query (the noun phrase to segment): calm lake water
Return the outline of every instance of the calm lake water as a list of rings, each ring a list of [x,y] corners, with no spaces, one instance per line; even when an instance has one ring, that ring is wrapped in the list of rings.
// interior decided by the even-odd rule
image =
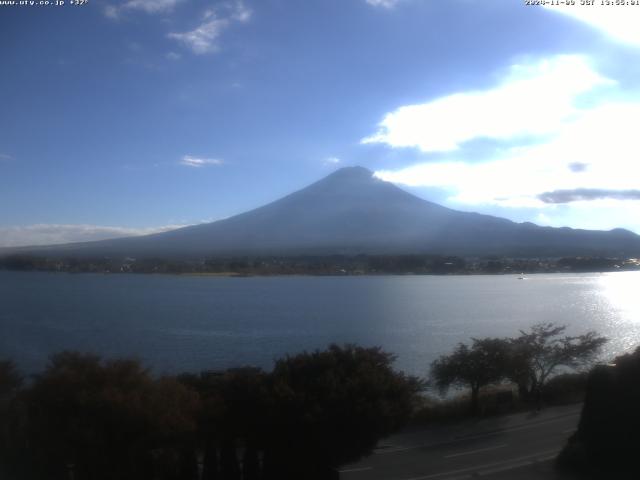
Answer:
[[[41,370],[49,354],[66,349],[96,352],[106,357],[136,356],[157,372],[175,373],[253,364],[270,370],[274,359],[288,353],[325,347],[332,342],[354,342],[364,346],[379,345],[397,355],[396,366],[411,374],[425,375],[433,358],[450,351],[456,343],[483,336],[511,336],[537,322],[548,321],[567,325],[571,334],[593,329],[612,339],[603,355],[605,359],[640,344],[640,272],[601,274],[539,274],[520,281],[516,276],[409,276],[227,278],[186,276],[26,273],[0,272],[0,358],[12,357],[26,373]]]

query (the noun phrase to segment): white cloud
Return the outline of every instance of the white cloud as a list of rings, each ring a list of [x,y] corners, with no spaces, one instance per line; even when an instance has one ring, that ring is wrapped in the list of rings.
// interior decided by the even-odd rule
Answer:
[[[118,19],[123,11],[140,11],[149,14],[161,14],[171,12],[177,4],[184,0],[129,0],[119,5],[109,5],[104,7],[103,11],[106,16],[113,19]]]
[[[188,155],[184,155],[180,161],[180,165],[197,168],[212,165],[218,166],[223,165],[224,161],[220,159],[206,158],[199,158]]]
[[[110,18],[115,20],[119,18],[119,11],[118,7],[111,5],[107,5],[109,6],[104,7],[103,11],[104,15]]]
[[[128,0],[123,6],[123,8],[133,10],[138,10],[153,14],[154,13],[160,13],[170,11],[182,0]]]
[[[640,7],[637,5],[633,6],[623,5],[603,5],[597,0],[594,5],[569,7],[564,5],[556,6],[546,5],[545,8],[557,13],[567,15],[579,21],[584,22],[593,27],[600,30],[613,39],[620,42],[640,48]]]
[[[484,205],[514,208],[537,208],[547,213],[549,222],[561,213],[567,223],[586,228],[624,226],[640,231],[640,203],[631,192],[637,191],[640,174],[640,137],[636,134],[635,119],[640,118],[640,103],[617,103],[609,102],[582,112],[579,117],[561,126],[556,136],[544,143],[509,149],[499,158],[487,162],[470,163],[452,158],[446,161],[420,164],[396,170],[379,171],[375,175],[386,180],[411,186],[441,187],[451,192],[450,202],[475,206]],[[561,210],[541,194],[550,192],[564,193],[567,201]],[[576,222],[571,223],[570,212],[575,212]],[[593,208],[591,217],[586,213]],[[571,198],[571,191],[578,193]]]
[[[243,23],[249,21],[252,15],[252,11],[245,5],[243,1],[237,0],[232,6],[232,10],[231,17],[232,19]]]
[[[24,246],[47,245],[100,240],[123,237],[144,235],[173,230],[187,225],[167,225],[158,227],[138,228],[86,225],[50,224],[35,224],[37,225],[0,227],[0,247],[11,247]]]
[[[203,23],[193,30],[182,33],[169,33],[168,37],[179,41],[183,43],[192,50],[195,54],[204,54],[218,51],[219,47],[216,41],[224,29],[228,26],[229,22],[225,19],[215,19]]]
[[[542,212],[541,212],[536,215],[535,219],[535,223],[539,225],[556,227],[562,225],[554,225],[553,221],[550,216]]]
[[[385,116],[376,134],[362,140],[362,143],[383,143],[393,147],[416,147],[424,152],[451,151],[458,149],[464,142],[478,138],[505,140],[526,136],[552,134],[566,122],[577,115],[579,111],[575,104],[579,96],[593,90],[599,86],[611,85],[615,83],[594,71],[585,57],[576,55],[561,55],[532,64],[518,64],[511,66],[505,80],[493,89],[452,94],[423,104],[403,106]]]
[[[625,228],[640,234],[640,202],[633,201],[600,200],[598,201],[572,203],[570,207],[564,208],[551,208],[545,211],[544,216],[536,219],[541,224],[555,227],[568,226],[579,228],[601,230],[609,230],[615,228]]]
[[[325,159],[324,158],[323,164],[326,166],[333,166],[341,163],[341,159],[336,157],[329,157]]]
[[[0,153],[0,161],[6,161],[13,160],[13,157],[11,155]]]
[[[372,6],[377,7],[387,8],[388,9],[392,8],[402,0],[366,0],[366,3]]]
[[[637,134],[637,120],[640,116],[640,100],[614,87],[616,83],[593,70],[582,56],[558,56],[533,65],[512,67],[506,80],[497,87],[483,92],[461,93],[437,99],[427,104],[402,107],[387,116],[377,135],[365,141],[383,142],[393,147],[417,147],[426,152],[444,151],[439,160],[375,172],[382,179],[414,187],[436,187],[449,193],[448,204],[460,208],[495,212],[496,208],[517,209],[519,214],[549,225],[605,229],[619,226],[640,232],[640,191],[637,180],[640,176],[640,138]],[[470,140],[487,137],[498,141],[508,140],[489,161],[469,161],[473,156],[473,144],[464,144]]]
[[[204,54],[217,52],[220,48],[217,42],[218,39],[225,30],[234,23],[247,23],[251,17],[252,13],[241,0],[235,2],[224,4],[225,8],[221,8],[217,10],[210,9],[205,12],[203,16],[203,22],[193,30],[182,32],[174,32],[167,34],[168,38],[179,41],[192,50],[196,54]]]
[[[182,57],[180,54],[172,51],[166,54],[166,58],[170,60],[176,61],[181,59]]]

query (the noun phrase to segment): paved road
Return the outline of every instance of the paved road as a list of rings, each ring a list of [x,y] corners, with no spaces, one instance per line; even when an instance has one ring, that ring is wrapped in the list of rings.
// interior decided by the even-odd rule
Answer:
[[[408,431],[385,440],[375,453],[358,463],[343,467],[340,472],[340,480],[441,480],[470,477],[527,479],[532,478],[554,478],[551,462],[577,426],[581,405],[550,408],[538,413],[516,414],[478,421],[471,421],[444,428]]]

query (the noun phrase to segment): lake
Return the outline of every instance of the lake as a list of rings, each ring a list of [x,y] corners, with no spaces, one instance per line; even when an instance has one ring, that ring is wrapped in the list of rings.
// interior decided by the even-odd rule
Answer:
[[[519,281],[516,276],[426,276],[268,277],[231,278],[196,276],[40,273],[0,271],[0,358],[13,358],[25,373],[41,370],[51,353],[67,349],[95,352],[107,357],[135,356],[159,374],[253,365],[270,369],[276,357],[324,347],[333,342],[352,342],[365,346],[379,345],[397,355],[396,367],[412,374],[425,375],[432,360],[472,337],[516,335],[536,322],[555,322],[569,326],[568,333],[577,334],[592,329],[611,339],[602,356],[606,359],[640,344],[640,271],[603,274],[538,274]]]

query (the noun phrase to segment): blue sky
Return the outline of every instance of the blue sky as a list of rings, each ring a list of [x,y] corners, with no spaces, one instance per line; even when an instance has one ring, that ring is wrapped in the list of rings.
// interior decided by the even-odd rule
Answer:
[[[0,246],[85,240],[144,233],[223,218],[261,205],[312,182],[342,166],[360,165],[424,198],[461,210],[482,212],[545,225],[605,229],[624,227],[640,233],[640,130],[640,5],[539,7],[512,0],[128,0],[111,2],[91,0],[83,6],[0,6]]]

